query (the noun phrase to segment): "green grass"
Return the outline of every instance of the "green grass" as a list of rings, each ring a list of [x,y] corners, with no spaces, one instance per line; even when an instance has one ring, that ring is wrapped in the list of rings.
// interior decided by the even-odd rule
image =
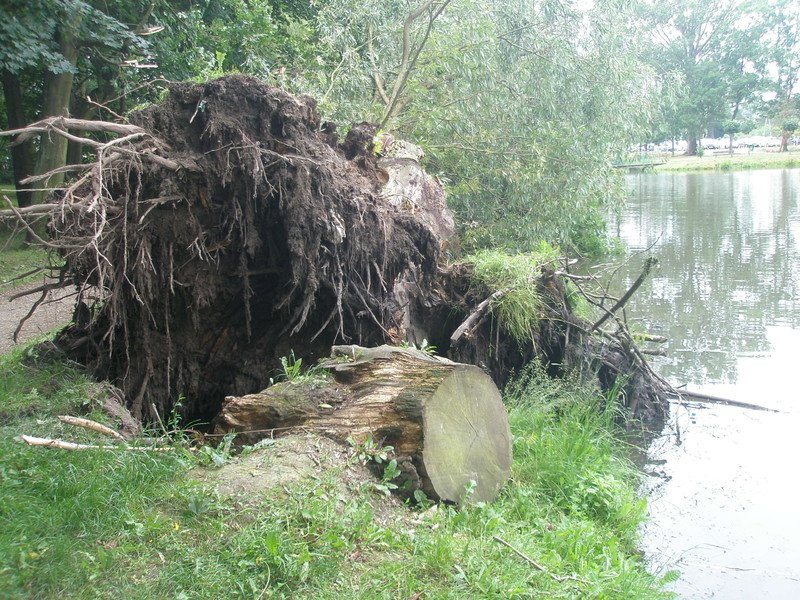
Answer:
[[[12,223],[0,221],[0,292],[42,278],[41,274],[33,275],[17,280],[20,276],[48,264],[48,254],[43,248],[30,246],[26,241],[26,234],[24,230],[14,231]],[[11,190],[0,188],[0,196],[7,195],[16,204],[15,194]],[[0,208],[7,208],[4,200],[0,205]]]
[[[78,365],[64,360],[49,360],[40,356],[34,345],[30,343],[16,348],[8,354],[0,356],[0,423],[12,421],[26,415],[44,412],[63,413],[78,406],[91,396],[92,381]]]
[[[261,505],[241,505],[190,479],[187,473],[197,460],[185,453],[147,454],[104,451],[69,452],[28,447],[13,438],[21,433],[91,439],[91,434],[65,430],[53,415],[70,410],[75,413],[86,398],[96,395],[91,382],[76,365],[49,362],[27,348],[2,358],[2,406],[10,407],[0,426],[0,589],[4,598],[232,598],[397,599],[423,592],[426,599],[503,598],[664,598],[663,581],[648,573],[635,548],[637,529],[644,516],[644,503],[633,493],[639,477],[614,434],[613,414],[599,409],[606,402],[574,383],[553,381],[535,372],[507,392],[514,443],[513,477],[496,502],[456,508],[443,505],[431,510],[386,504],[372,486],[342,484],[343,468],[321,473],[304,483],[268,492]],[[544,567],[541,572],[495,539],[496,535]]]
[[[493,301],[490,309],[501,325],[516,341],[523,342],[531,339],[541,314],[542,304],[538,284],[541,267],[557,258],[558,254],[557,250],[543,242],[537,252],[512,255],[496,250],[484,250],[465,258],[464,261],[473,265],[475,280],[494,291],[508,290],[503,296]]]
[[[659,172],[680,171],[722,171],[768,169],[796,168],[800,167],[800,151],[795,150],[787,153],[769,152],[757,152],[747,155],[734,154],[733,156],[723,155],[714,155],[708,152],[702,157],[679,156],[668,158],[666,164],[656,167],[655,171]]]

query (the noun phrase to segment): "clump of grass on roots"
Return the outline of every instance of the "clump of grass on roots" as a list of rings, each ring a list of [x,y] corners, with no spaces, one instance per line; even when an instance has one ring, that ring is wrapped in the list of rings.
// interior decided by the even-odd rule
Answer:
[[[509,290],[504,295],[493,302],[490,310],[497,318],[501,326],[517,341],[521,343],[531,339],[542,310],[542,300],[538,288],[539,271],[542,265],[558,257],[557,250],[542,241],[538,252],[512,255],[496,250],[485,250],[466,258],[465,262],[473,264],[475,280],[493,290]]]

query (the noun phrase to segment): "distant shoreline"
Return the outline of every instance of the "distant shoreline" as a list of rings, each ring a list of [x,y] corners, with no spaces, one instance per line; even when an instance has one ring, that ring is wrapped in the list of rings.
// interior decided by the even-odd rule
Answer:
[[[665,164],[655,167],[655,172],[698,171],[727,171],[765,169],[800,168],[800,149],[794,149],[787,152],[762,152],[756,151],[749,154],[715,154],[708,150],[703,157],[662,154],[651,154],[652,159],[666,160]]]

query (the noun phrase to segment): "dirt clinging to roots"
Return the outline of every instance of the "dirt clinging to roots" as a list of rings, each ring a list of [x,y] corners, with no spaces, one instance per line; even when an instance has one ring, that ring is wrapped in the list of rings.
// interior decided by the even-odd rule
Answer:
[[[423,291],[429,285],[439,259],[441,239],[427,221],[380,198],[379,187],[387,179],[369,146],[375,129],[365,124],[354,126],[343,146],[337,143],[335,127],[321,123],[313,98],[294,96],[245,76],[229,76],[204,85],[174,84],[163,103],[135,114],[130,121],[170,146],[153,145],[107,162],[94,220],[68,211],[51,225],[62,246],[94,237],[93,252],[66,252],[71,277],[83,288],[74,325],[61,340],[98,372],[121,385],[136,417],[152,419],[151,404],[162,414],[171,412],[180,394],[186,396],[185,418],[206,420],[215,415],[223,396],[261,390],[275,374],[279,357],[293,353],[309,361],[326,354],[335,341],[353,341],[364,346],[399,341],[393,290],[400,280]],[[179,165],[177,170],[156,159],[162,154]],[[89,285],[106,292],[92,299]],[[83,195],[92,193],[87,181]]]
[[[493,316],[490,301],[496,291],[476,282],[469,264],[446,265],[444,250],[457,246],[452,215],[446,207],[442,186],[419,167],[419,148],[384,135],[379,158],[374,151],[375,125],[354,124],[340,144],[335,125],[322,123],[313,98],[296,97],[246,76],[228,76],[206,84],[172,84],[164,102],[134,114],[130,125],[104,124],[119,137],[97,146],[97,162],[81,166],[77,180],[64,191],[51,213],[51,245],[59,248],[66,265],[62,276],[78,288],[74,322],[57,340],[61,348],[122,390],[132,415],[142,421],[162,420],[179,406],[183,419],[211,422],[226,396],[258,392],[280,375],[281,357],[301,356],[305,366],[328,354],[335,343],[354,343],[364,347],[426,341],[452,360],[479,365],[501,386],[534,359],[546,365],[553,376],[576,370],[602,390],[613,389],[623,377],[629,411],[658,426],[667,411],[663,398],[668,385],[651,370],[628,337],[594,332],[570,310],[562,277],[544,266],[536,277],[545,306],[528,342],[514,339]]]

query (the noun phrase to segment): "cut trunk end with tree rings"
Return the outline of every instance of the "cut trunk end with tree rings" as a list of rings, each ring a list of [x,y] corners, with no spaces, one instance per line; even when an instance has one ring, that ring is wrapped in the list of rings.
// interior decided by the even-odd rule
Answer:
[[[477,367],[430,356],[418,350],[392,347],[364,348],[356,346],[337,346],[322,368],[332,376],[312,384],[290,381],[273,386],[258,394],[227,398],[215,423],[215,433],[239,432],[239,439],[248,443],[297,429],[310,430],[338,439],[363,443],[369,439],[394,448],[402,473],[402,480],[410,490],[421,489],[432,498],[453,502],[493,500],[510,475],[512,444],[507,414],[498,390],[489,376]]]
[[[470,499],[476,501],[493,501],[501,485],[510,474],[511,458],[511,438],[508,421],[499,392],[489,377],[476,366],[463,365],[458,367],[442,381],[435,393],[425,402],[423,419],[424,425],[423,437],[425,441],[421,461],[428,484],[439,498],[456,501],[465,494],[465,486],[475,482],[475,489]]]

